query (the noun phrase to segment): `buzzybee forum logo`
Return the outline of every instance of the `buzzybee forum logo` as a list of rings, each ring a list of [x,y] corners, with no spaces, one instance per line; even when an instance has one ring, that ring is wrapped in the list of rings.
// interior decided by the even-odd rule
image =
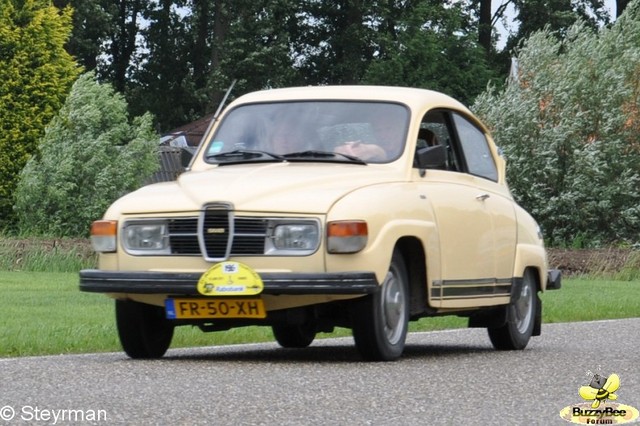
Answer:
[[[620,378],[617,374],[613,373],[607,376],[590,373],[591,379],[589,383],[579,387],[578,393],[585,402],[576,404],[563,408],[560,412],[560,417],[572,423],[590,425],[622,424],[632,422],[638,419],[640,413],[636,408],[618,402],[618,395],[616,392],[621,388],[621,382]]]

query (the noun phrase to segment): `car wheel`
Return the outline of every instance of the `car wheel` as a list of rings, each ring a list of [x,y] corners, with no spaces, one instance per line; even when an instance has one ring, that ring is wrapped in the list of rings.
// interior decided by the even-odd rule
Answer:
[[[271,327],[275,338],[279,345],[285,348],[304,348],[309,346],[315,338],[316,334],[316,328],[314,323],[307,323],[299,325],[275,325]]]
[[[402,255],[398,252],[394,252],[388,272],[378,292],[354,301],[351,313],[352,319],[353,336],[358,350],[364,359],[374,361],[390,361],[400,357],[404,349],[408,327],[409,309],[408,275]]]
[[[174,326],[165,317],[164,308],[132,301],[116,300],[115,304],[116,316],[116,322],[119,338],[123,349],[128,356],[135,359],[152,359],[162,357],[170,345],[173,336]]]
[[[526,270],[523,279],[522,284],[511,304],[507,306],[506,322],[503,326],[496,328],[488,328],[488,333],[491,341],[494,347],[499,350],[517,350],[524,349],[532,335],[534,326],[538,297],[536,293],[536,286],[534,274],[532,270]]]

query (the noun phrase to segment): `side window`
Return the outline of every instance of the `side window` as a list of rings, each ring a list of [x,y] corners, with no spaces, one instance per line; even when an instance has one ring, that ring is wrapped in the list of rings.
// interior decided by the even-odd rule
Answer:
[[[436,145],[443,145],[447,153],[447,165],[446,169],[452,171],[461,171],[460,163],[456,155],[452,140],[448,117],[447,113],[443,111],[431,111],[424,116],[421,122],[420,129],[418,135],[417,148]]]
[[[486,138],[483,132],[465,118],[459,115],[454,113],[453,119],[464,155],[469,173],[478,176],[489,179],[494,181],[498,181],[498,172]]]

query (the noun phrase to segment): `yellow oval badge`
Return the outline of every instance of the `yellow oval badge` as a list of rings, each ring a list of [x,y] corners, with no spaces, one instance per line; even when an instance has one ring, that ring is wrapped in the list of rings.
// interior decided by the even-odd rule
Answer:
[[[628,405],[609,402],[599,404],[598,408],[593,408],[592,403],[583,403],[577,404],[563,408],[560,412],[560,417],[571,423],[587,425],[592,424],[622,424],[636,421],[640,414],[638,409]]]
[[[197,285],[197,289],[200,294],[207,296],[225,296],[254,295],[259,294],[263,291],[264,285],[259,275],[248,266],[238,262],[229,261],[220,263],[214,265],[203,274],[199,280]]]

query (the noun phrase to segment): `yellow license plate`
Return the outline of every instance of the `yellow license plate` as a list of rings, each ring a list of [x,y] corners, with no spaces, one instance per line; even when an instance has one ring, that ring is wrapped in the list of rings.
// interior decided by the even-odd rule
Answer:
[[[224,299],[165,299],[165,308],[167,319],[198,319],[221,318],[266,318],[266,312],[263,300],[256,298],[226,298]]]

